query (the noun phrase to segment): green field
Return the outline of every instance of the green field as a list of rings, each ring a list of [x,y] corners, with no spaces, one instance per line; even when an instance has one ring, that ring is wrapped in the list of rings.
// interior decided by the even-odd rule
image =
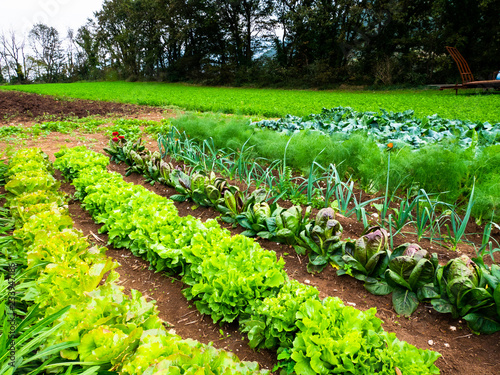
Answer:
[[[21,91],[52,95],[62,98],[77,98],[157,106],[174,107],[194,111],[207,111],[269,117],[281,117],[287,114],[302,116],[320,112],[323,107],[328,108],[340,106],[349,106],[358,111],[378,111],[382,109],[389,111],[404,111],[410,109],[414,110],[417,117],[437,114],[442,118],[478,121],[500,122],[500,94],[485,95],[477,94],[473,92],[456,95],[454,91],[422,90],[364,91],[347,91],[343,90],[327,91],[210,87],[181,84],[113,82],[81,82],[81,83],[4,86],[0,89]]]

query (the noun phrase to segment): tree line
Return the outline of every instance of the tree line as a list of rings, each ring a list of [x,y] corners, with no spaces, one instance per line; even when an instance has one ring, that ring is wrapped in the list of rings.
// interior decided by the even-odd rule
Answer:
[[[14,32],[0,36],[0,79],[11,82],[41,81],[45,82],[114,79],[194,82],[213,85],[247,85],[298,87],[333,87],[341,84],[362,85],[417,85],[431,83],[455,82],[459,77],[456,67],[444,48],[448,45],[457,47],[466,58],[477,79],[488,79],[500,66],[500,23],[497,16],[500,9],[500,0],[195,0],[105,0],[100,10],[75,32],[70,30],[64,39],[52,26],[36,24],[25,39],[16,39]]]

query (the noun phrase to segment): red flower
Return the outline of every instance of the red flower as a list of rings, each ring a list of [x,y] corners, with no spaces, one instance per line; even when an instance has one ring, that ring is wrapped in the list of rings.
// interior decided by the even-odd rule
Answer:
[[[114,142],[118,142],[119,140],[119,138],[115,137],[112,139]]]
[[[391,149],[394,147],[393,143],[391,142],[387,144],[387,147]]]
[[[124,139],[126,137],[122,136],[118,136],[119,139]]]
[[[116,131],[111,134],[114,136],[118,136],[119,134],[120,133]]]

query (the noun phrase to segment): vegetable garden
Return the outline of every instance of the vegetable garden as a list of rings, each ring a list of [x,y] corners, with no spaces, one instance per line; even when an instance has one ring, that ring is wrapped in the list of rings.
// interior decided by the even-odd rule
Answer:
[[[54,167],[75,189],[71,197],[89,212],[112,247],[128,249],[133,255],[144,259],[152,270],[182,280],[186,300],[218,325],[238,327],[251,348],[271,350],[277,360],[275,371],[301,374],[354,373],[421,374],[439,373],[440,353],[419,349],[385,330],[375,308],[360,310],[324,290],[331,276],[360,293],[365,288],[378,308],[413,323],[432,311],[440,321],[480,334],[476,342],[494,342],[500,331],[500,270],[498,263],[494,185],[497,176],[489,168],[495,159],[497,124],[449,121],[433,116],[417,121],[410,113],[359,113],[347,108],[336,108],[318,115],[253,123],[238,117],[191,115],[163,121],[86,119],[0,127],[2,138],[38,144],[51,134],[88,133],[109,141],[99,154],[83,146],[58,150],[53,166],[40,150],[15,146],[23,150],[11,155],[2,173],[7,193],[2,215],[5,226],[3,241],[5,257],[15,264],[15,283],[21,295],[16,301],[17,312],[4,307],[6,313],[16,317],[17,336],[26,337],[16,350],[32,354],[16,362],[16,374],[44,371],[93,374],[103,370],[124,373],[154,373],[162,371],[221,373],[258,373],[257,364],[241,362],[231,354],[175,335],[161,324],[156,306],[133,291],[129,300],[117,285],[116,263],[104,255],[105,249],[87,244],[79,231],[74,231],[66,209],[69,198],[57,192],[60,183],[52,177]],[[445,154],[464,166],[445,187],[433,184],[418,171],[418,162],[436,163]],[[178,212],[181,206],[194,213],[203,208],[221,220],[201,220]],[[292,277],[299,267],[314,280],[322,280],[320,289]],[[143,188],[148,185],[173,190],[168,199]],[[3,300],[7,299],[9,272],[6,261],[2,280],[5,284]],[[473,220],[480,224],[481,234],[468,234]],[[8,326],[4,325],[4,359],[8,354]],[[109,172],[110,163],[122,163],[121,173]],[[139,186],[124,181],[133,174],[143,181]],[[158,147],[140,140],[150,135],[157,138]],[[80,318],[91,305],[97,317]],[[337,127],[352,135],[330,135]],[[406,179],[398,178],[409,171],[417,171]],[[392,137],[407,129],[410,135]],[[146,353],[155,346],[155,355]],[[109,306],[118,306],[112,314]]]

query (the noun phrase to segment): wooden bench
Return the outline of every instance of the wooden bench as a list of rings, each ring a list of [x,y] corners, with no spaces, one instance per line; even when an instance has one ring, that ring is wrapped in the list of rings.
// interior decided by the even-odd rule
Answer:
[[[496,90],[500,90],[500,80],[491,80],[475,81],[472,73],[467,62],[460,53],[455,47],[446,46],[447,51],[448,51],[453,59],[456,63],[459,70],[462,81],[462,84],[448,85],[444,85],[440,86],[439,90],[450,89],[455,89],[457,95],[459,89],[468,89],[479,88],[488,89],[492,88]]]

